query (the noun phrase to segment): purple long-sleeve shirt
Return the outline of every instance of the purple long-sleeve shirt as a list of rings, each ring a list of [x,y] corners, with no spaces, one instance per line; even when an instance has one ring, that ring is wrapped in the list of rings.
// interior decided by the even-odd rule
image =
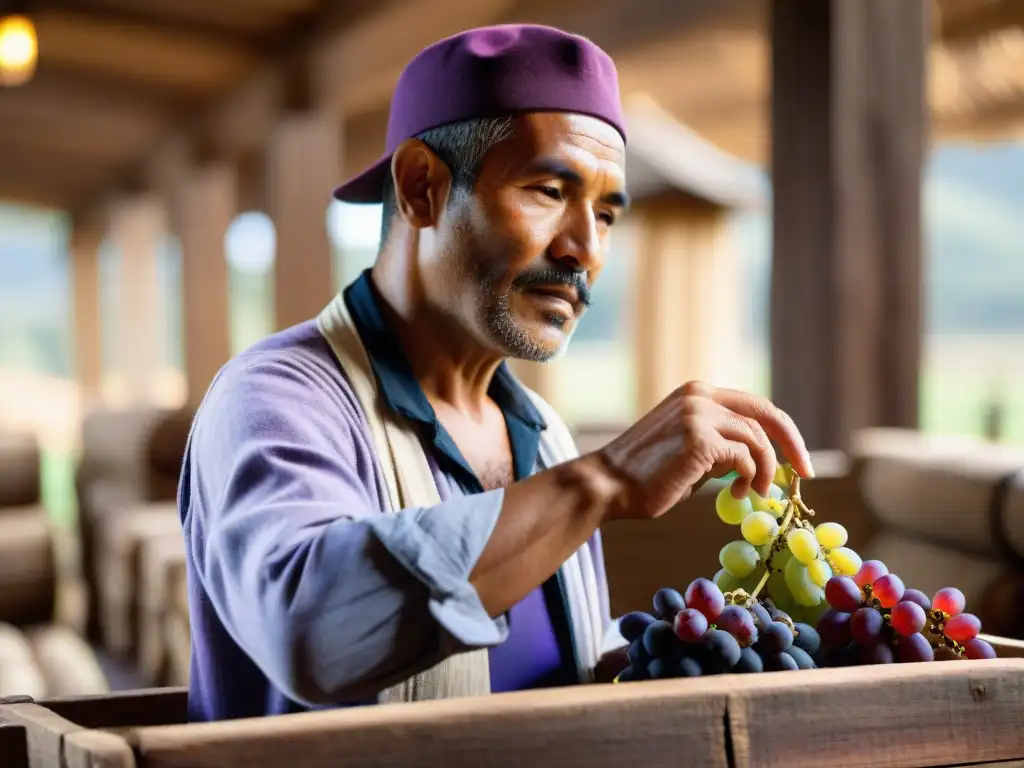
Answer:
[[[357,400],[327,344],[312,321],[270,337],[229,362],[218,375],[197,414],[183,468],[178,504],[187,547],[192,647],[189,711],[191,720],[211,720],[293,712],[316,707],[374,703],[378,692],[461,650],[489,648],[493,692],[577,682],[571,634],[558,575],[535,590],[503,617],[490,618],[467,579],[494,527],[503,502],[504,489],[485,491],[433,412],[385,322],[367,273],[345,291],[345,300],[368,353],[385,403],[417,424],[442,502],[436,506],[388,514],[382,475],[370,433]],[[535,472],[543,420],[506,368],[500,368],[489,391],[505,415],[518,479]]]

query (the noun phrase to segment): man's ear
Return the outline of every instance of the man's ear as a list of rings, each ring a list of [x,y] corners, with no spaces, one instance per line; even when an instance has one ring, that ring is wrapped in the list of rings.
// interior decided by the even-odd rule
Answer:
[[[442,210],[446,203],[451,186],[451,172],[445,163],[421,140],[409,139],[402,143],[393,154],[391,162],[391,171],[394,184],[396,207],[410,224],[419,229],[435,226],[440,219]]]

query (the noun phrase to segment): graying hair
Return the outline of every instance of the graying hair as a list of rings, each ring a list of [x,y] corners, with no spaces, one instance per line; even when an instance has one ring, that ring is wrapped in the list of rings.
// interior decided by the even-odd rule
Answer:
[[[512,134],[514,124],[510,116],[495,118],[481,118],[455,122],[422,132],[415,137],[428,146],[448,167],[452,176],[452,198],[457,199],[459,194],[467,194],[472,191],[483,160],[489,150]],[[389,172],[384,183],[381,240],[386,240],[393,217],[398,212],[392,175]]]

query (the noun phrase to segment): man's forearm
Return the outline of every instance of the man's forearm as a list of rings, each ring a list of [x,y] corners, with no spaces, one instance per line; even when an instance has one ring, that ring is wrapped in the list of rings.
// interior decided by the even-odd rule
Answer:
[[[594,532],[622,503],[621,485],[613,478],[596,453],[557,466],[516,483],[506,489],[503,505],[496,524],[486,546],[471,573],[470,580],[491,617],[504,613],[550,577]]]

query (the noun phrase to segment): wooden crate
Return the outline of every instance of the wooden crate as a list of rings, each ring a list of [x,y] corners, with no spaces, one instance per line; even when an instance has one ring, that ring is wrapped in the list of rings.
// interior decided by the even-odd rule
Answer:
[[[0,704],[0,719],[26,728],[30,768],[316,768],[344,765],[379,767],[446,766],[457,768],[676,766],[755,768],[839,765],[849,768],[951,766],[1024,763],[1024,657],[992,660],[891,665],[566,688],[469,699],[329,711],[209,724],[184,724],[184,690],[164,689],[71,699]],[[1006,647],[1022,654],[1024,642]]]
[[[0,765],[4,768],[29,768],[27,745],[27,729],[23,726],[0,722]]]

